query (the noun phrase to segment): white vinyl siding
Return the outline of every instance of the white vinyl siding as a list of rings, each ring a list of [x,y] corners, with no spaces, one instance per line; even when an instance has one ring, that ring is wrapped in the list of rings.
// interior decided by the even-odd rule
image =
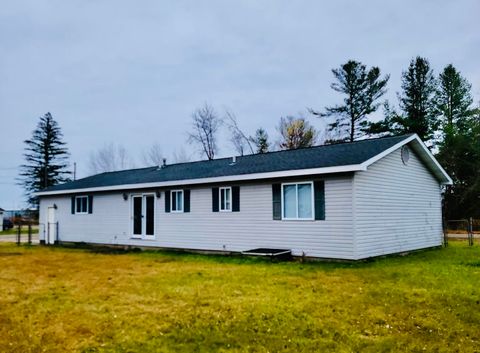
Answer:
[[[357,257],[362,258],[442,245],[442,224],[441,191],[439,183],[433,176],[414,152],[410,149],[408,165],[403,164],[401,156],[400,148],[371,165],[366,172],[356,172],[354,178],[354,219]]]
[[[272,219],[272,182],[262,182],[241,185],[242,212],[231,212],[217,213],[211,212],[212,194],[210,185],[191,188],[191,211],[187,213],[165,213],[163,198],[155,198],[155,240],[131,239],[131,203],[123,199],[121,192],[95,195],[95,210],[88,222],[70,214],[70,199],[64,196],[42,197],[40,205],[40,217],[45,217],[47,207],[56,204],[59,223],[59,237],[61,241],[71,241],[139,246],[155,246],[159,247],[225,251],[243,251],[260,247],[293,249],[294,255],[330,258],[353,259],[352,196],[352,175],[326,177],[325,185],[326,221],[284,222]]]

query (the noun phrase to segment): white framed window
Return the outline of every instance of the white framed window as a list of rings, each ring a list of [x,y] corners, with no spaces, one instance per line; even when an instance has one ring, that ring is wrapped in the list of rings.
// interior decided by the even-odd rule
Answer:
[[[78,214],[88,214],[88,196],[76,196],[75,199],[75,213]]]
[[[179,213],[184,211],[184,194],[183,190],[172,190],[171,192],[171,196],[170,200],[171,204],[171,212],[177,212]]]
[[[231,212],[232,210],[232,191],[231,187],[223,187],[219,188],[219,199],[220,197],[219,204],[220,205],[219,210],[222,212]]]
[[[314,193],[313,182],[301,182],[299,183],[286,183],[282,184],[282,219],[287,220],[314,220]]]

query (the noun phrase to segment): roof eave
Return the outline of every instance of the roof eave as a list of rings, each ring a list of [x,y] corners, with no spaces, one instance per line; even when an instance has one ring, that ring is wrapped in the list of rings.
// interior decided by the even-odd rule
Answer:
[[[79,193],[98,192],[142,189],[171,187],[173,186],[188,185],[209,184],[214,183],[243,181],[303,176],[342,173],[360,171],[365,171],[366,167],[360,164],[329,167],[304,169],[261,173],[234,175],[208,178],[187,179],[159,182],[115,185],[110,186],[60,190],[42,191],[35,193],[37,197]]]

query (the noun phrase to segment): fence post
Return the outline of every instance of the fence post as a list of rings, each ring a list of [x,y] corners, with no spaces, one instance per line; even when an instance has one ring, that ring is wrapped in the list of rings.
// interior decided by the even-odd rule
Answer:
[[[473,220],[471,216],[468,220],[468,233],[469,245],[472,246],[473,246]]]
[[[17,228],[17,246],[19,246],[21,241],[21,222],[19,222]]]
[[[29,222],[28,227],[28,244],[31,245],[32,243],[32,227],[31,222]]]
[[[447,222],[445,218],[443,218],[443,228],[444,240],[443,244],[445,248],[446,247],[448,246],[448,233]]]

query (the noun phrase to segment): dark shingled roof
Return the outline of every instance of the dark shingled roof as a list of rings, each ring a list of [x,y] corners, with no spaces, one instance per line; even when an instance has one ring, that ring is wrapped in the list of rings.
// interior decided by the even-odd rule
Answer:
[[[360,164],[393,146],[411,135],[363,140],[349,143],[333,144],[300,149],[241,156],[236,158],[236,163],[232,165],[232,158],[226,158],[168,165],[163,168],[154,167],[102,173],[44,189],[43,191],[58,191],[130,184],[161,182],[249,174],[304,169],[341,166]]]

